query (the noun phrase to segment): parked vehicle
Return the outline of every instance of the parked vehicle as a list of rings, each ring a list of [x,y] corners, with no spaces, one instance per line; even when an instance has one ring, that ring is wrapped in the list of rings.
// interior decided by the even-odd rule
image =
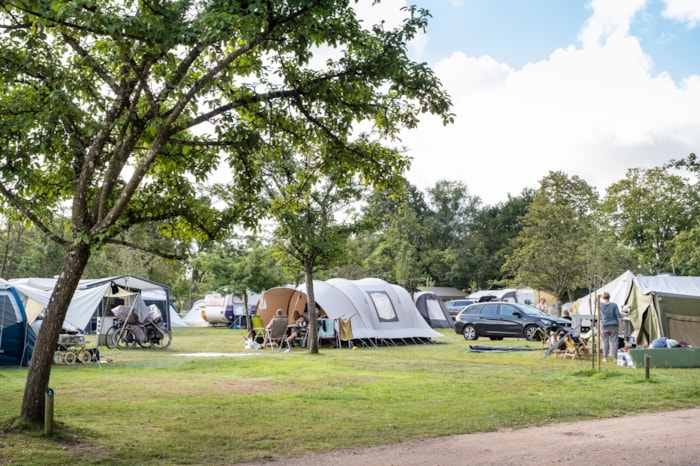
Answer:
[[[480,302],[497,301],[517,303],[535,306],[535,295],[533,290],[518,290],[508,288],[510,289],[488,290],[480,290],[470,294],[466,297],[475,302]]]
[[[453,318],[457,316],[465,307],[476,302],[473,300],[463,299],[461,300],[452,300],[445,303],[445,307],[446,307],[449,313]]]
[[[488,337],[493,340],[500,340],[506,337],[525,338],[529,340],[536,340],[540,330],[548,336],[550,331],[557,331],[562,330],[567,331],[571,329],[571,321],[564,319],[550,316],[533,307],[516,303],[502,302],[484,302],[470,305],[463,309],[455,319],[455,333],[463,335],[466,340],[476,340],[479,336]]]

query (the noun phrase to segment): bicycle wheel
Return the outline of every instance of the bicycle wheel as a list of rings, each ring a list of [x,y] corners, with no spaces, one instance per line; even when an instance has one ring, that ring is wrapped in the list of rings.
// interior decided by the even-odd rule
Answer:
[[[136,344],[136,338],[132,330],[126,328],[120,330],[114,334],[114,341],[117,348],[122,349],[133,349]]]
[[[112,349],[116,347],[115,339],[115,335],[119,328],[120,327],[118,327],[114,325],[108,329],[105,335],[105,344],[107,348]]]
[[[158,340],[152,339],[151,342],[151,347],[155,349],[164,349],[170,346],[172,339],[171,331],[159,328],[156,330],[161,333],[162,337]]]

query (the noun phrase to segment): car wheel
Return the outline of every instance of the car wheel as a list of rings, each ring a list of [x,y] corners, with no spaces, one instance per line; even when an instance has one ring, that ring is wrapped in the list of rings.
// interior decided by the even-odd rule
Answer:
[[[476,328],[472,325],[465,325],[462,332],[465,339],[468,340],[477,340],[478,336],[477,335]]]
[[[530,341],[533,341],[538,339],[537,335],[538,333],[538,327],[534,325],[530,325],[525,328],[524,333],[526,339]]]

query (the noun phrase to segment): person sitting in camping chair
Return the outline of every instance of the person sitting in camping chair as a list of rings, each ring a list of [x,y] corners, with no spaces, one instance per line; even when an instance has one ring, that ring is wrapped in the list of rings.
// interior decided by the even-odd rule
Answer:
[[[290,333],[287,339],[288,349],[284,352],[289,352],[295,340],[300,337],[304,335],[307,331],[308,323],[304,315],[300,315],[298,311],[294,311],[293,316],[294,323],[290,327]]]
[[[284,314],[282,309],[277,309],[276,314],[268,323],[265,327],[266,330],[264,339],[262,344],[262,348],[266,348],[270,343],[270,333],[276,320],[283,320],[287,323],[287,318]]]

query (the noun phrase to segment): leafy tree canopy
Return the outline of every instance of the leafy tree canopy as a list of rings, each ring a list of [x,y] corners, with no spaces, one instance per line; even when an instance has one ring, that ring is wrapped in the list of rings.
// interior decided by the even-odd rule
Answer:
[[[593,215],[597,208],[598,196],[594,189],[583,180],[575,176],[570,177],[561,172],[551,172],[540,181],[540,186],[533,199],[523,220],[524,228],[513,241],[513,254],[507,258],[503,268],[511,277],[511,282],[517,285],[525,284],[551,293],[561,298],[567,293],[570,301],[574,290],[585,282],[587,251],[594,233],[594,220]]]
[[[43,415],[43,394],[49,379],[51,358],[68,304],[92,252],[135,225],[157,224],[159,233],[178,239],[179,249],[158,252],[165,257],[180,257],[190,241],[222,237],[234,223],[254,226],[262,214],[258,196],[263,184],[262,169],[270,160],[285,158],[288,150],[314,141],[325,146],[326,167],[358,166],[362,177],[380,182],[389,167],[406,163],[377,141],[394,139],[402,128],[416,126],[420,113],[431,112],[450,122],[450,102],[430,68],[407,58],[405,45],[427,26],[428,12],[409,6],[403,23],[395,29],[362,25],[347,0],[276,0],[243,2],[235,0],[116,1],[73,0],[42,2],[35,0],[10,0],[0,4],[0,192],[0,208],[13,207],[68,251],[51,304],[36,345],[29,372],[22,409],[23,420],[41,422]],[[197,189],[197,184],[207,181],[215,169],[227,166],[230,183],[210,192]],[[70,221],[67,229],[55,229],[50,222],[67,208]],[[372,132],[361,133],[360,121]]]
[[[673,250],[671,241],[681,232],[691,230],[697,223],[700,212],[699,196],[696,188],[685,179],[662,168],[628,170],[625,179],[609,186],[603,207],[617,238],[633,250],[642,273],[653,274],[671,271],[673,266],[671,260]]]

